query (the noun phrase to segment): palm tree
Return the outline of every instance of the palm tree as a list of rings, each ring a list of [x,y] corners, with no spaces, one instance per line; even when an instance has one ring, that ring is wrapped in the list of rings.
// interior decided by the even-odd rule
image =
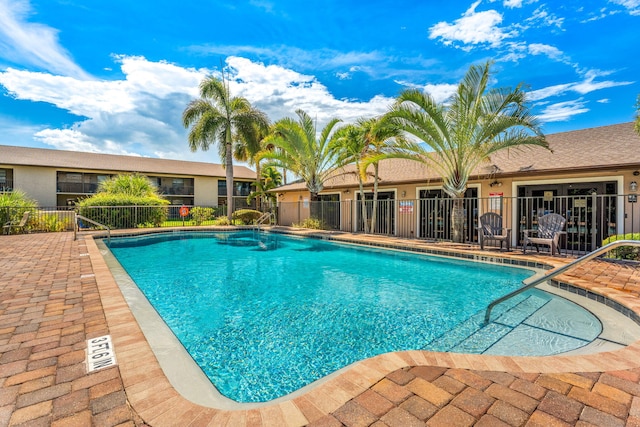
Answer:
[[[366,154],[366,142],[360,127],[352,124],[344,127],[338,130],[334,144],[334,148],[341,158],[340,162],[344,164],[355,163],[355,174],[358,179],[360,197],[362,201],[361,206],[361,213],[364,224],[364,230],[365,234],[369,234],[369,223],[366,216],[368,216],[365,202],[364,183],[366,180],[366,176],[360,172],[363,158]]]
[[[399,125],[386,116],[375,118],[358,120],[357,124],[361,130],[365,151],[360,168],[361,175],[366,179],[366,171],[369,165],[372,165],[374,170],[373,177],[373,205],[371,219],[371,233],[374,233],[377,219],[377,208],[379,173],[379,162],[384,159],[397,158],[414,157],[408,154],[409,150],[415,151],[415,149],[405,137],[403,130]],[[362,194],[362,203],[366,203]]]
[[[344,158],[343,163],[355,163],[358,177],[364,233],[375,232],[375,228],[377,213],[377,202],[379,175],[379,162],[384,159],[402,157],[414,158],[414,156],[407,153],[408,142],[401,128],[395,123],[383,116],[378,118],[360,119],[353,125],[349,125],[339,130],[335,148]],[[373,198],[371,220],[369,225],[364,189],[364,185],[369,175],[368,169],[369,165],[373,165]]]
[[[232,97],[227,82],[224,78],[220,79],[211,76],[204,79],[200,84],[200,98],[191,101],[183,112],[182,118],[185,128],[191,127],[188,136],[189,147],[193,151],[200,149],[206,152],[213,143],[219,144],[220,151],[224,146],[224,162],[226,170],[227,205],[227,213],[230,221],[233,211],[233,159],[232,150],[233,140],[232,135],[238,135],[247,140],[251,139],[255,130],[268,127],[268,120],[265,114],[261,111],[252,107],[248,100],[242,97]]]
[[[452,220],[452,241],[462,243],[464,222],[463,199],[469,178],[481,162],[488,160],[492,154],[500,150],[527,145],[549,148],[536,117],[531,114],[521,84],[514,88],[488,88],[491,64],[487,62],[482,66],[471,66],[458,86],[457,91],[447,103],[440,105],[429,95],[416,90],[405,90],[398,98],[388,115],[407,131],[429,146],[432,151],[423,150],[418,159],[426,162],[441,174],[443,181],[443,190],[453,199]]]
[[[257,156],[263,149],[271,149],[269,146],[265,145],[264,140],[269,133],[267,127],[256,126],[255,131],[245,135],[237,135],[232,149],[234,159],[243,162],[247,162],[249,166],[255,166],[256,170],[257,183],[261,182],[261,164]],[[260,204],[262,197],[256,198],[256,208],[260,211]],[[224,159],[226,155],[221,153],[221,158]],[[247,198],[248,202],[251,200]]]
[[[297,110],[298,121],[288,118],[284,118],[275,123],[271,133],[265,140],[265,144],[271,144],[274,150],[264,150],[258,155],[258,159],[270,159],[270,165],[286,169],[304,181],[310,193],[310,201],[318,201],[318,193],[322,191],[326,179],[341,165],[340,158],[336,155],[333,142],[337,135],[333,131],[340,119],[332,119],[322,130],[320,135],[316,135],[316,127],[314,122],[307,113],[302,110]]]
[[[260,176],[256,183],[256,190],[248,196],[247,201],[249,202],[255,198],[257,200],[262,198],[270,201],[273,207],[276,203],[276,193],[270,191],[282,184],[282,175],[276,167],[268,165],[261,170]]]

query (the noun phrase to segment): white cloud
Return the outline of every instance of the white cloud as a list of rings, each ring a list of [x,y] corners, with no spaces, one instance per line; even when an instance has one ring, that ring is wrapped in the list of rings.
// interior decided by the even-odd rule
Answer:
[[[564,18],[558,16],[547,11],[544,5],[535,10],[530,18],[526,19],[526,25],[528,26],[532,25],[537,26],[553,26],[561,29],[564,22]]]
[[[504,0],[503,3],[504,6],[508,8],[518,8],[522,7],[522,0]]]
[[[595,70],[589,70],[585,73],[585,77],[584,81],[556,85],[541,89],[532,91],[527,94],[530,100],[542,100],[554,96],[558,96],[570,92],[574,92],[583,95],[599,90],[613,87],[630,85],[634,83],[633,81],[614,81],[610,80],[600,81],[594,81],[599,77],[603,77],[612,73]]]
[[[542,113],[536,116],[543,122],[550,122],[567,121],[576,115],[583,114],[590,110],[584,106],[587,104],[581,99],[563,102],[550,105],[543,109]]]
[[[433,84],[419,85],[411,83],[404,81],[396,81],[396,83],[409,88],[422,90],[424,92],[429,94],[437,103],[442,103],[450,99],[451,97],[456,91],[458,87],[458,84]]]
[[[34,134],[35,138],[46,144],[62,150],[80,151],[98,153],[108,153],[126,155],[139,156],[139,154],[129,151],[119,143],[109,140],[100,140],[91,137],[75,129],[45,129]]]
[[[9,60],[18,66],[34,66],[49,72],[84,80],[90,79],[89,75],[75,63],[68,52],[58,44],[57,30],[41,24],[27,21],[31,11],[28,0],[0,0],[0,56]]]
[[[631,15],[637,16],[640,15],[640,0],[609,0],[610,2],[611,3],[619,5],[625,7]]]
[[[36,129],[32,135],[37,141],[62,149],[120,154],[134,154],[181,159],[219,161],[215,149],[205,153],[190,153],[186,141],[187,130],[182,126],[181,115],[190,100],[198,97],[198,85],[204,76],[214,73],[210,70],[186,68],[165,62],[151,62],[142,57],[116,56],[125,79],[115,81],[85,80],[45,73],[22,71],[10,68],[0,74],[0,82],[15,99],[47,103],[78,116],[77,120],[71,127]],[[373,116],[385,112],[394,99],[377,96],[365,102],[353,102],[337,99],[314,76],[302,74],[279,66],[268,66],[238,57],[229,57],[226,62],[232,71],[230,88],[233,95],[246,97],[254,106],[263,110],[273,121],[286,116],[293,117],[296,109],[301,108],[317,119],[319,128],[330,119],[336,117],[350,123],[363,116]]]
[[[381,96],[377,96],[366,102],[356,102],[336,99],[321,82],[312,76],[303,74],[275,65],[268,65],[252,62],[246,58],[234,57],[228,57],[227,62],[234,70],[234,79],[243,83],[232,84],[231,89],[233,93],[247,98],[257,107],[266,112],[273,121],[288,116],[293,117],[296,109],[302,109],[318,120],[320,129],[322,124],[327,122],[332,118],[337,117],[347,122],[353,122],[363,116],[374,116],[384,113],[394,100]]]
[[[444,45],[452,45],[458,42],[464,45],[463,49],[468,50],[473,46],[482,45],[488,45],[492,47],[498,47],[502,41],[515,35],[515,33],[504,29],[499,26],[502,22],[503,16],[495,10],[491,10],[479,12],[475,11],[476,7],[480,4],[480,0],[478,0],[458,19],[452,24],[445,22],[440,22],[436,24],[429,29],[429,39],[440,39]]]
[[[562,95],[563,94],[570,90],[574,83],[569,83],[567,84],[563,84],[555,85],[540,89],[528,92],[528,99],[534,101],[545,99],[550,97]]]
[[[556,48],[556,47],[545,44],[536,43],[528,44],[528,52],[533,55],[545,55],[551,59],[558,60],[562,59],[564,55],[563,52]]]

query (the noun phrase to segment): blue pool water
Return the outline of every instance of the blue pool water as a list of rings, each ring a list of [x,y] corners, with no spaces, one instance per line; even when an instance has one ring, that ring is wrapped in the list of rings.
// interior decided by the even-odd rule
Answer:
[[[240,402],[263,402],[285,395],[355,361],[390,351],[417,349],[502,354],[551,354],[584,346],[600,333],[598,319],[559,298],[534,290],[497,307],[488,326],[481,325],[484,310],[490,301],[517,288],[532,272],[527,270],[391,251],[368,249],[317,240],[251,232],[225,233],[172,233],[112,239],[111,251],[212,382],[223,395]],[[515,335],[521,345],[505,345],[500,339],[509,334]],[[557,311],[570,313],[571,325],[555,320]]]

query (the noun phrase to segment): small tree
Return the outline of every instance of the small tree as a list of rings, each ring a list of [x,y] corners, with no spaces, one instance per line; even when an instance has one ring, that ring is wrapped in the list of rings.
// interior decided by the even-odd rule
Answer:
[[[276,203],[276,193],[271,191],[282,184],[282,175],[274,166],[268,166],[262,169],[257,181],[255,183],[257,189],[248,196],[247,201],[249,203],[254,199],[261,199],[268,200],[273,207]]]
[[[324,182],[342,165],[338,162],[342,159],[335,151],[335,145],[334,140],[336,136],[334,129],[341,120],[332,118],[318,134],[315,122],[304,110],[297,110],[298,121],[288,118],[283,118],[274,124],[271,134],[263,140],[265,145],[274,148],[264,150],[256,156],[257,160],[270,159],[270,165],[288,170],[302,179],[310,193],[311,202],[318,200],[318,194],[324,189]]]

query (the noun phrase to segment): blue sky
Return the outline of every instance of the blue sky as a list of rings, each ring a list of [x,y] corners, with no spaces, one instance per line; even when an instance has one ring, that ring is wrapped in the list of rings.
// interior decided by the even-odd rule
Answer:
[[[525,83],[533,111],[542,119],[545,134],[632,121],[639,92],[640,0],[613,0],[566,2],[529,0],[369,1],[340,0],[313,1],[113,0],[106,2],[79,0],[0,0],[0,144],[217,162],[216,151],[190,153],[180,115],[190,100],[198,97],[198,84],[206,75],[219,75],[222,64],[231,70],[233,94],[246,97],[274,121],[303,109],[321,124],[336,116],[346,122],[383,113],[402,89],[419,87],[444,102],[470,65],[494,60],[493,86],[504,87]]]

